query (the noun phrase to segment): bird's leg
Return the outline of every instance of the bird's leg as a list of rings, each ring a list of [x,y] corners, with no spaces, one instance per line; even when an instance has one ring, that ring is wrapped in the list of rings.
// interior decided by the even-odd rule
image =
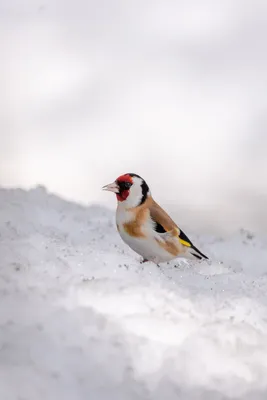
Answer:
[[[150,261],[144,258],[142,259],[141,259],[140,263],[142,264],[147,262]]]

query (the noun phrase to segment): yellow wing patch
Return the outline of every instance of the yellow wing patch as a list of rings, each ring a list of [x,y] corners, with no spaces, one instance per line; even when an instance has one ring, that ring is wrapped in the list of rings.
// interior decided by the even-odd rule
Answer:
[[[179,239],[180,243],[187,247],[191,247],[191,243],[189,242],[185,239],[186,237],[184,233],[182,231],[175,227],[174,229],[175,231],[175,237],[176,235]]]
[[[191,247],[191,244],[186,241],[182,240],[180,237],[179,239],[182,245],[183,244],[184,246]]]

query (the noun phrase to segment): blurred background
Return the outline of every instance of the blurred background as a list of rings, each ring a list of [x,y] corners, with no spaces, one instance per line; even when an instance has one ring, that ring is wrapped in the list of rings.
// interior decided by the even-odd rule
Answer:
[[[116,203],[114,196],[101,191],[101,187],[125,172],[134,172],[146,178],[154,196],[180,223],[198,231],[232,232],[241,227],[257,231],[265,231],[267,226],[266,202],[267,198],[267,53],[266,48],[267,26],[267,2],[255,0],[74,0],[0,0],[0,44],[1,48],[0,83],[0,186],[29,188],[39,183],[64,198],[86,204],[99,203],[115,209]]]

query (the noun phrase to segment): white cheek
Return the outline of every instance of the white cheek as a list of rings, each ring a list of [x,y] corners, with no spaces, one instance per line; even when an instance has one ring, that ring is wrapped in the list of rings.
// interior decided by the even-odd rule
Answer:
[[[138,178],[134,177],[133,180],[133,184],[130,189],[128,197],[123,201],[119,202],[118,207],[121,208],[133,208],[137,206],[141,203],[143,195],[142,190],[142,181]],[[148,191],[147,195],[150,195],[150,191]]]
[[[139,182],[137,181],[136,183],[135,181],[129,192],[129,196],[127,198],[125,202],[127,208],[135,207],[140,204],[142,197],[142,189]]]
[[[138,196],[134,195],[131,193],[130,193],[125,202],[124,201],[126,208],[133,208],[140,204],[141,198]]]

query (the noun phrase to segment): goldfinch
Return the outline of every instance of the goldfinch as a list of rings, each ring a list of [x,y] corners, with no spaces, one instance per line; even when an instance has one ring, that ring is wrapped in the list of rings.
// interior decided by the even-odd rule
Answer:
[[[103,190],[114,192],[118,200],[116,214],[116,223],[118,231],[122,239],[130,248],[143,257],[143,262],[151,261],[157,264],[169,261],[179,257],[201,260],[209,258],[196,248],[190,240],[163,209],[156,203],[145,180],[138,175],[132,173],[128,173],[118,177],[114,182],[103,187]]]

